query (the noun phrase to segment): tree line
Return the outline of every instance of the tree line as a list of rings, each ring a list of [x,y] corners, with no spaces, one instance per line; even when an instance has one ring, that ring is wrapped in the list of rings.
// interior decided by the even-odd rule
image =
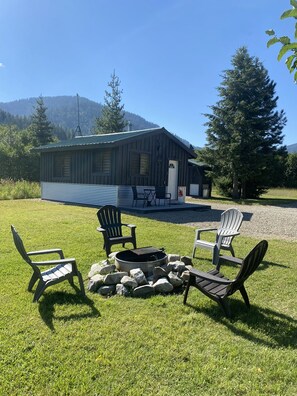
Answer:
[[[42,97],[38,97],[33,114],[29,120],[27,117],[16,117],[2,111],[0,111],[0,179],[7,179],[18,180],[23,179],[31,181],[39,181],[40,168],[39,161],[39,154],[34,148],[48,144],[59,139],[53,133],[54,127],[48,119],[46,112],[47,110]],[[112,91],[105,91],[105,102],[100,117],[96,118],[95,132],[99,134],[102,133],[111,133],[123,131],[127,124],[125,117],[124,106],[121,102],[121,96],[120,81],[114,71],[108,85]]]

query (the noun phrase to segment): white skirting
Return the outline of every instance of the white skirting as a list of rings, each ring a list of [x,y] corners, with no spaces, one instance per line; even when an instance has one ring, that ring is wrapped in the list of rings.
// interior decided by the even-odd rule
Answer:
[[[41,199],[57,201],[92,205],[99,206],[105,205],[126,206],[131,206],[133,199],[132,191],[130,186],[99,185],[98,185],[63,183],[41,182]]]

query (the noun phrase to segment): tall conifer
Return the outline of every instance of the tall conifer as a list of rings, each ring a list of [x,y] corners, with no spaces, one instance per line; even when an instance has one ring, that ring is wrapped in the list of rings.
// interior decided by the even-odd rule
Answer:
[[[242,46],[235,54],[232,59],[233,68],[224,72],[222,82],[218,90],[220,98],[218,102],[210,107],[212,114],[204,114],[209,119],[206,124],[207,144],[201,155],[202,159],[212,166],[211,174],[214,180],[226,193],[231,195],[235,198],[255,197],[260,195],[269,185],[275,162],[279,160],[279,155],[285,155],[285,148],[280,146],[283,141],[282,130],[286,122],[284,111],[276,111],[278,98],[275,94],[275,83],[269,78],[268,73],[258,58],[250,56],[246,48]]]
[[[121,104],[121,96],[123,91],[120,88],[120,82],[119,77],[116,76],[114,71],[111,76],[111,80],[108,85],[112,91],[105,91],[104,105],[102,109],[101,116],[96,119],[96,133],[101,134],[119,132],[123,131],[127,125],[127,121],[125,119],[124,104]]]
[[[32,116],[32,122],[30,128],[32,134],[36,141],[36,146],[42,145],[46,145],[54,140],[52,130],[53,132],[53,128],[47,117],[46,112],[47,109],[44,104],[43,98],[40,96],[36,101],[35,111]]]

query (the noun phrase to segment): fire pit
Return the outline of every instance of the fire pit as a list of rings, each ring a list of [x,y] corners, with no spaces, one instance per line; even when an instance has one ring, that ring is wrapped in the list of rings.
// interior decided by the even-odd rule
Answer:
[[[127,250],[119,252],[115,255],[115,263],[117,267],[120,271],[124,271],[130,273],[131,269],[139,268],[146,274],[152,273],[154,268],[154,267],[163,265],[168,263],[167,256],[165,252],[159,249],[152,247],[145,247],[132,250]]]

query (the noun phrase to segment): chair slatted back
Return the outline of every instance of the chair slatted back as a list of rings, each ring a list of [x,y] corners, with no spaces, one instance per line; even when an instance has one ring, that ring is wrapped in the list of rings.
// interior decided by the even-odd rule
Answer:
[[[221,216],[220,228],[224,229],[228,229],[232,230],[237,231],[239,230],[243,220],[243,215],[238,209],[232,208],[223,212]],[[222,244],[225,245],[229,246],[231,244],[233,237],[224,237],[222,240]]]
[[[136,186],[132,186],[133,198],[133,200],[137,200],[138,196],[137,190]]]
[[[11,230],[13,237],[14,243],[17,249],[21,256],[25,261],[31,265],[32,262],[30,258],[27,253],[22,240],[18,233],[13,225],[11,225]]]
[[[112,205],[106,205],[99,209],[98,213],[97,211],[97,216],[101,227],[105,229],[107,233],[108,237],[112,238],[115,237],[120,237],[122,236],[121,217],[121,213],[120,209]]]
[[[245,281],[249,278],[261,263],[267,251],[268,247],[268,242],[265,240],[263,240],[257,244],[248,255],[244,258],[242,262],[241,267],[234,281],[231,285],[229,292],[229,294],[232,294],[242,286]]]
[[[155,189],[155,197],[158,199],[165,199],[166,197],[166,190],[165,186],[156,186]]]

